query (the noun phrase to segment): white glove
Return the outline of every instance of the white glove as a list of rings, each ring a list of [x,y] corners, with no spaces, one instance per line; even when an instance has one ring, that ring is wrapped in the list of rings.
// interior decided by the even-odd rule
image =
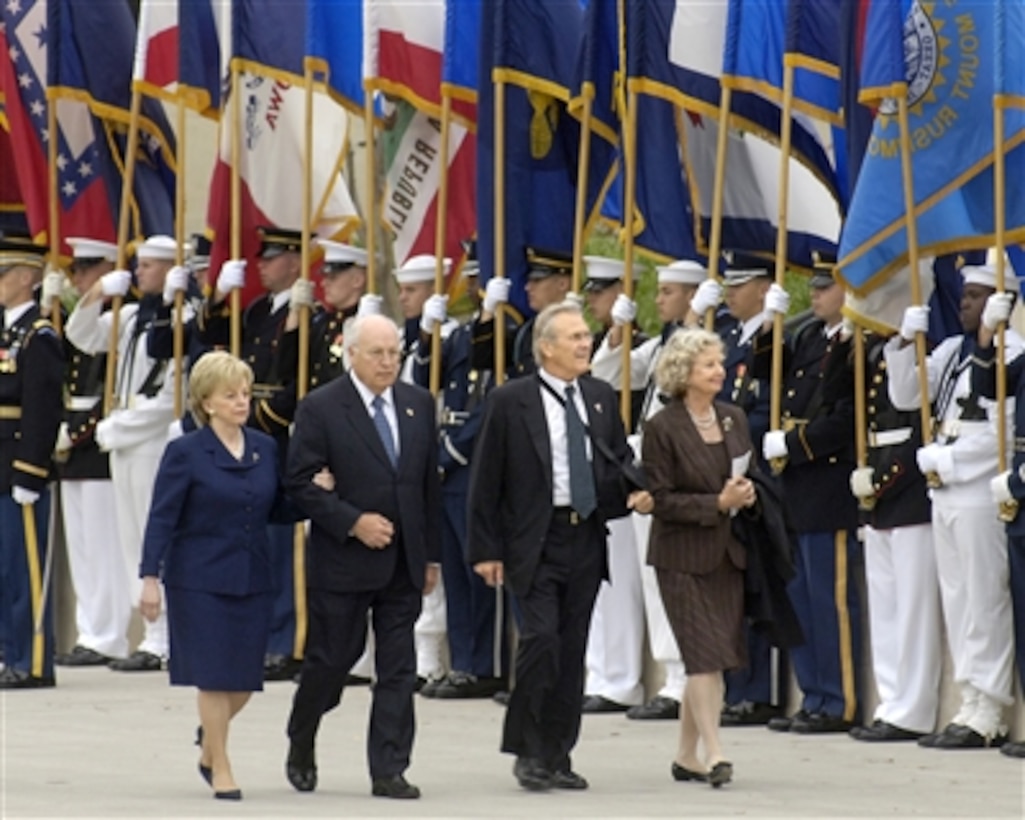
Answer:
[[[11,493],[14,501],[18,504],[24,506],[34,504],[40,497],[40,493],[14,485]]]
[[[182,436],[184,432],[181,419],[175,419],[168,425],[167,432],[167,441],[168,443]]]
[[[781,430],[770,430],[764,434],[762,444],[763,456],[767,461],[778,458],[786,457],[788,453],[786,441],[786,433]]]
[[[865,498],[874,497],[876,492],[874,484],[874,469],[868,466],[856,468],[850,475],[850,486],[852,494],[857,498]]]
[[[929,317],[929,307],[922,305],[913,305],[905,309],[900,329],[900,334],[902,338],[908,341],[914,340],[916,333],[925,333],[928,331]]]
[[[315,287],[313,282],[309,280],[300,278],[295,281],[290,290],[290,309],[298,310],[304,307],[312,309],[314,305],[314,295]]]
[[[624,294],[620,293],[616,298],[612,306],[610,313],[614,325],[621,326],[634,321],[637,315],[637,305],[635,301]]]
[[[577,293],[572,290],[565,295],[564,300],[567,304],[572,304],[579,308],[583,308],[584,302],[583,298]]]
[[[102,293],[106,297],[112,297],[123,296],[127,294],[131,285],[131,273],[126,270],[114,270],[102,276],[100,280]]]
[[[163,300],[165,305],[170,305],[174,302],[176,293],[186,291],[188,287],[190,271],[187,267],[181,266],[174,266],[166,274],[163,292]]]
[[[99,449],[104,452],[109,452],[110,448],[106,433],[109,432],[111,419],[109,417],[99,421],[94,430],[94,439]]]
[[[435,326],[444,323],[447,317],[447,307],[448,295],[433,294],[426,301],[423,306],[421,315],[420,326],[421,331],[426,334],[431,334]]]
[[[52,270],[45,274],[43,279],[40,298],[41,308],[48,310],[54,298],[60,298],[68,281],[66,276],[61,270]]]
[[[701,282],[694,295],[691,302],[691,309],[696,315],[701,316],[705,314],[709,309],[713,309],[718,307],[722,300],[723,294],[723,289],[721,284],[717,280],[709,278]]]
[[[790,297],[786,290],[777,283],[773,282],[765,294],[763,308],[766,314],[773,317],[777,314],[784,316],[788,313],[790,305]]]
[[[1010,471],[1004,471],[990,480],[990,489],[992,497],[995,503],[999,505],[1013,500],[1009,485]]]
[[[223,263],[216,281],[216,289],[219,294],[226,295],[233,290],[243,288],[245,281],[245,274],[246,260],[242,259],[231,259]]]
[[[382,314],[383,297],[377,294],[364,294],[359,301],[357,312],[358,317],[373,315],[378,315]]]
[[[500,304],[504,304],[508,302],[511,285],[511,280],[507,278],[492,277],[487,283],[485,287],[485,293],[482,305],[483,311],[487,313],[494,313]]]
[[[1000,324],[1008,322],[1013,306],[1013,295],[1009,292],[997,292],[992,294],[987,298],[981,318],[983,326],[989,330],[995,331]]]
[[[56,442],[54,448],[55,452],[65,452],[73,448],[73,443],[70,437],[68,426],[66,422],[62,422],[59,427]]]
[[[938,470],[938,456],[937,445],[931,444],[919,448],[916,452],[916,461],[919,469],[923,475],[930,473],[936,473]]]

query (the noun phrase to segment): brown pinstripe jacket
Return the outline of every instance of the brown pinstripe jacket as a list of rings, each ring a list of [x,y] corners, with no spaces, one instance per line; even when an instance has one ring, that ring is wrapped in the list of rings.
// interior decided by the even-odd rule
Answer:
[[[724,483],[719,462],[701,437],[682,401],[676,398],[649,420],[644,426],[642,452],[650,491],[655,503],[647,556],[647,563],[658,568],[703,575],[714,570],[727,554],[737,568],[746,568],[745,548],[733,537],[730,517],[717,510],[717,497]],[[738,407],[717,401],[714,405],[730,460],[752,449],[746,416]]]

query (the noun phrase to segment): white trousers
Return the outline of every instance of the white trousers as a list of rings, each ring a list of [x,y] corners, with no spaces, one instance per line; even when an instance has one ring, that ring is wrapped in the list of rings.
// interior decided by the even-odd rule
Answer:
[[[138,603],[141,594],[142,584],[139,573],[143,537],[152,497],[154,483],[164,445],[163,441],[112,451],[110,455],[110,465],[115,498],[117,525],[125,569],[129,578],[128,595],[133,607]],[[164,657],[168,654],[168,636],[165,607],[154,622],[144,620],[144,638],[137,649]]]
[[[77,644],[109,657],[124,658],[128,653],[127,633],[134,601],[129,598],[130,579],[125,570],[125,562],[119,541],[113,484],[109,479],[63,480],[60,485],[62,517],[72,583],[76,598],[76,614]]]
[[[1006,535],[1003,523],[998,520],[993,504],[970,507],[951,506],[948,492],[936,491],[933,498],[932,520],[942,604],[956,684],[968,684],[1004,706],[1012,704],[1013,623],[1009,586],[1009,572]]]
[[[417,675],[428,679],[440,677],[445,674],[445,661],[447,633],[446,601],[443,580],[439,571],[438,582],[430,594],[423,597],[422,611],[415,624],[414,631],[417,660]]]
[[[654,570],[646,561],[651,522],[650,516],[633,513],[631,517],[634,529],[636,549],[639,563],[649,643],[654,660],[663,666],[665,673],[665,681],[658,694],[679,701],[682,697],[685,681],[685,672],[675,637],[669,624],[658,586]]]
[[[638,705],[643,702],[644,603],[633,525],[629,517],[610,520],[607,543],[610,583],[603,583],[599,589],[592,615],[585,659],[587,673],[584,692],[590,695],[599,695],[621,704]]]
[[[872,663],[879,699],[874,717],[907,730],[925,733],[933,731],[936,721],[942,665],[941,614],[939,587],[931,523],[882,530],[865,527],[864,536]]]

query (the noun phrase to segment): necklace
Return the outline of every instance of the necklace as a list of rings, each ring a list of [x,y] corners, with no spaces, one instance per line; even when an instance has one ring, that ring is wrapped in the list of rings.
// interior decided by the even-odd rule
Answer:
[[[699,417],[687,406],[688,412],[695,426],[700,430],[707,430],[713,427],[717,421],[715,412],[713,407],[709,408],[707,415]]]

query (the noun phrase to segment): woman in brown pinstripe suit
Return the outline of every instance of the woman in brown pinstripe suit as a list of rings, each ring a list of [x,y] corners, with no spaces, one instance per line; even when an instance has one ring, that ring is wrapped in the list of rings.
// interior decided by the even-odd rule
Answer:
[[[723,757],[719,737],[719,719],[723,698],[723,670],[745,666],[746,656],[743,636],[745,551],[732,534],[730,520],[737,510],[754,505],[756,496],[752,482],[743,475],[732,476],[735,464],[752,450],[745,413],[731,405],[714,401],[725,380],[722,342],[716,334],[702,330],[685,330],[670,337],[656,370],[657,385],[672,400],[644,426],[643,458],[654,506],[647,562],[655,568],[662,597],[688,675],[680,709],[680,744],[671,771],[675,780],[709,782],[715,788],[732,779],[732,765]],[[699,740],[704,744],[704,760],[698,756]]]

